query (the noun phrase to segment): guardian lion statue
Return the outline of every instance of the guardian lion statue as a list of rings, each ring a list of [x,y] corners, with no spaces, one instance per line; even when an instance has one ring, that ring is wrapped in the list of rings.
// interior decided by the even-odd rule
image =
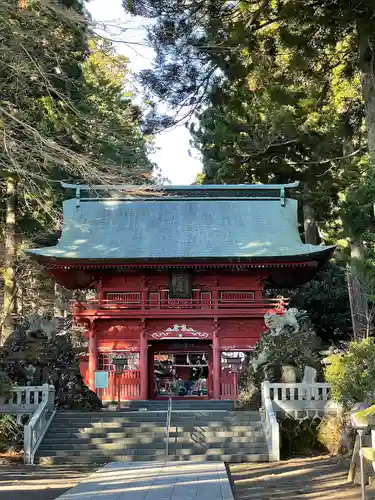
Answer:
[[[264,316],[264,321],[266,326],[270,331],[270,335],[280,335],[285,328],[289,328],[292,334],[298,333],[299,327],[296,317],[298,310],[295,308],[291,308],[287,310],[281,315],[274,313],[266,313]]]
[[[29,326],[26,332],[27,338],[31,339],[42,338],[46,338],[50,341],[54,341],[58,330],[58,319],[54,317],[50,318],[46,316],[33,315],[29,320]]]

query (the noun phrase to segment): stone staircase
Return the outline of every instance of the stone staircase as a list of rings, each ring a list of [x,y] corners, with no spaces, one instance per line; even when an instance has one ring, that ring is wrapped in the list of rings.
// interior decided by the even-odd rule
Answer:
[[[259,412],[231,411],[234,405],[223,401],[174,401],[169,437],[169,454],[166,458],[166,401],[152,401],[150,402],[134,402],[120,412],[105,411],[92,413],[61,411],[56,414],[35,456],[35,463],[48,465],[57,464],[101,464],[113,461],[154,461],[167,459],[171,461],[190,460],[210,460],[230,462],[252,462],[268,461],[269,457]]]
[[[179,400],[174,400],[172,408],[174,412],[183,410],[190,411],[194,410],[199,411],[203,410],[206,411],[231,411],[234,409],[234,405],[233,401],[225,400],[192,400],[183,399]],[[138,411],[146,409],[149,411],[167,411],[168,405],[168,400],[164,400],[130,401],[121,403],[122,407],[122,411]]]

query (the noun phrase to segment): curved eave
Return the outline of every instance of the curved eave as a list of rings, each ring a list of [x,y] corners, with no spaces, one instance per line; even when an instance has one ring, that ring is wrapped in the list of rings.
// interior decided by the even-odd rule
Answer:
[[[286,264],[314,262],[324,264],[332,255],[336,247],[331,246],[325,247],[313,252],[296,255],[280,256],[264,256],[246,257],[242,256],[214,257],[209,258],[205,257],[185,258],[160,258],[156,259],[152,258],[143,259],[82,259],[61,257],[46,255],[37,250],[28,250],[27,252],[40,263],[46,266],[61,267],[84,268],[91,269],[95,268],[142,267],[195,267],[198,265],[210,267],[220,267],[225,266],[230,267],[237,264],[256,266],[262,263],[262,267],[280,267],[280,264]]]
[[[307,255],[291,256],[284,258],[280,257],[271,259],[259,258],[198,259],[160,260],[116,261],[110,262],[104,259],[100,261],[96,260],[61,259],[48,257],[30,252],[37,261],[46,268],[50,275],[59,283],[68,289],[87,288],[98,278],[98,271],[124,270],[123,272],[162,269],[168,270],[175,269],[209,270],[210,269],[233,270],[246,272],[252,269],[269,270],[266,282],[272,286],[282,288],[294,288],[312,279],[316,273],[328,260],[336,247],[326,247],[320,251]]]

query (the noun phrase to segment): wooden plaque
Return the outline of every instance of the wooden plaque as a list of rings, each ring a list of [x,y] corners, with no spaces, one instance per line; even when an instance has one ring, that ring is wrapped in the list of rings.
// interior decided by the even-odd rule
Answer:
[[[187,273],[174,273],[170,276],[169,291],[169,298],[175,298],[188,299],[192,298],[192,291],[191,276]]]

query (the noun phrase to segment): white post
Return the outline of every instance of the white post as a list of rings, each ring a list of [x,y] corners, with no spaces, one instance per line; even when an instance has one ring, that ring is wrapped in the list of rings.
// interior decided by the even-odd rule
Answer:
[[[48,389],[48,407],[49,411],[53,411],[55,404],[55,387],[52,385],[50,385]]]
[[[261,385],[261,394],[262,404],[262,408],[265,408],[265,403],[266,399],[271,399],[270,394],[270,384],[268,381],[264,381]]]
[[[276,417],[275,413],[274,416],[273,420],[271,424],[272,428],[272,460],[277,462],[280,461],[280,434],[279,425],[276,418]]]
[[[363,429],[357,429],[357,432],[359,436],[359,447],[360,469],[360,476],[361,496],[361,500],[366,500],[365,484],[364,465],[363,448],[362,450],[363,444],[363,437],[365,430]]]
[[[17,389],[16,396],[16,403],[19,407],[21,405],[22,401],[22,390],[21,387],[18,391]],[[13,400],[10,402],[13,403]]]
[[[32,465],[31,461],[32,441],[32,429],[30,424],[24,426],[24,463],[27,465]]]
[[[42,385],[42,401],[48,400],[49,394],[49,385],[50,384],[46,383]]]

